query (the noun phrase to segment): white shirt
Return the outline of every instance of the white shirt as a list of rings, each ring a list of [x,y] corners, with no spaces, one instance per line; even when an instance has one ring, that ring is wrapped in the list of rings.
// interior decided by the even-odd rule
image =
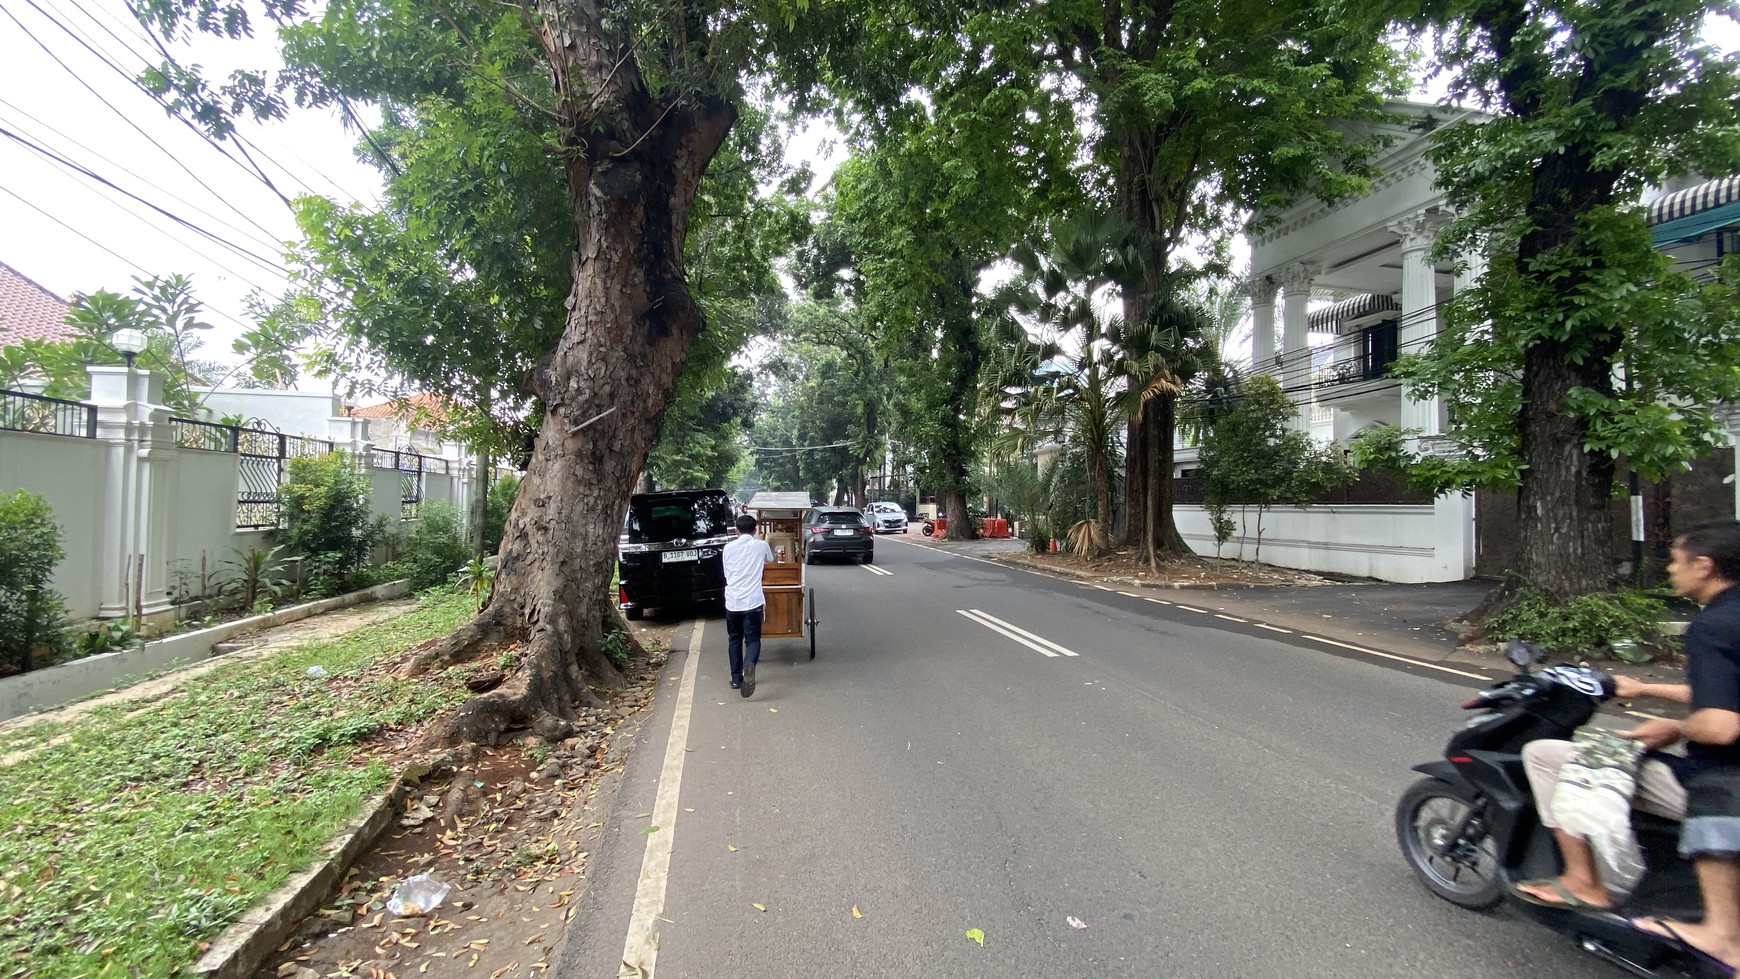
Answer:
[[[766,541],[749,534],[740,534],[725,544],[722,550],[722,559],[726,581],[725,604],[727,610],[741,612],[763,607],[765,601],[762,586],[762,565],[775,561],[773,551]]]

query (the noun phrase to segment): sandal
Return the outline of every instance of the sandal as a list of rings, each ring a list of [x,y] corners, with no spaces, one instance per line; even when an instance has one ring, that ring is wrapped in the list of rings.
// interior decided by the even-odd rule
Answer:
[[[1523,902],[1540,907],[1580,911],[1610,912],[1614,909],[1610,906],[1595,904],[1580,898],[1568,891],[1557,878],[1522,881],[1511,889],[1512,895]],[[1560,900],[1550,900],[1524,890],[1525,887],[1550,889]]]
[[[1731,976],[1736,974],[1736,967],[1693,945],[1679,934],[1666,919],[1653,916],[1627,919],[1627,924],[1635,931],[1658,940],[1666,940],[1683,954]]]

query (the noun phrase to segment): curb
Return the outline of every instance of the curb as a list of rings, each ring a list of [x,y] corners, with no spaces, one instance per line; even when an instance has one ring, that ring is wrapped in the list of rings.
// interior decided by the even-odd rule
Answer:
[[[303,920],[315,911],[346,870],[389,829],[400,804],[416,785],[415,764],[400,775],[396,783],[379,795],[325,846],[326,856],[279,887],[218,936],[206,951],[184,974],[204,979],[250,979],[273,952],[293,933]]]
[[[1092,581],[1163,590],[1202,590],[1206,591],[1251,589],[1264,586],[1248,583],[1154,581],[1117,577],[1108,577],[1074,569],[1057,567],[1040,562],[1025,560],[1022,554],[993,554],[990,559],[1032,570],[1078,580]]]
[[[99,654],[0,679],[0,722],[58,706],[123,686],[154,673],[214,658],[214,648],[241,634],[300,621],[330,610],[401,597],[410,593],[409,580],[400,580],[325,599],[317,600],[191,632],[174,634],[125,650]]]

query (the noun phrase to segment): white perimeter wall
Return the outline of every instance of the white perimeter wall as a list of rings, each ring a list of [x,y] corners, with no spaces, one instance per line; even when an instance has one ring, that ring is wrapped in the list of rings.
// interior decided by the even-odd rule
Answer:
[[[121,570],[100,568],[102,550],[103,504],[107,467],[108,443],[90,439],[5,431],[0,433],[0,493],[9,494],[18,487],[47,498],[63,531],[64,558],[54,574],[53,587],[63,595],[74,618],[95,616],[99,602],[100,575]]]
[[[1317,505],[1304,510],[1288,507],[1270,509],[1263,515],[1261,553],[1263,563],[1302,570],[1358,576],[1403,583],[1462,580],[1472,575],[1474,529],[1472,500],[1459,496],[1446,496],[1431,505]],[[1179,532],[1197,554],[1212,557],[1216,551],[1208,517],[1201,506],[1181,505],[1174,510]],[[1225,559],[1239,556],[1241,543],[1246,561],[1257,557],[1257,512],[1252,508],[1242,515],[1236,506],[1229,514],[1242,525],[1220,552]]]

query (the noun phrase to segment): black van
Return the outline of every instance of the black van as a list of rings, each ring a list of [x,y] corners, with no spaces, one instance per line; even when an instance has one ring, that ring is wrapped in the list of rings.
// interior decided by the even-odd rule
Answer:
[[[698,603],[723,602],[725,586],[721,549],[735,534],[733,527],[734,515],[728,495],[721,489],[667,491],[632,495],[619,542],[619,604],[629,620],[640,620],[647,608],[666,608]]]

